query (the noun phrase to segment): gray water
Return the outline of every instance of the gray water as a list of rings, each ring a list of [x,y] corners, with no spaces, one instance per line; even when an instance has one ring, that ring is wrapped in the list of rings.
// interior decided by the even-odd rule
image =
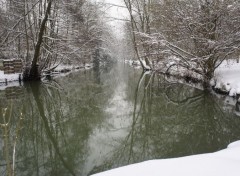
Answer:
[[[83,176],[138,162],[154,159],[171,158],[217,151],[227,147],[229,143],[240,139],[240,118],[235,115],[235,107],[228,104],[211,93],[206,92],[181,84],[169,82],[162,76],[152,75],[142,75],[141,70],[136,70],[125,65],[119,65],[112,68],[108,67],[72,73],[66,76],[42,83],[33,83],[18,87],[8,88],[0,92],[0,148],[0,175],[9,175],[13,174],[21,176],[37,176],[48,175],[59,176],[78,175]]]

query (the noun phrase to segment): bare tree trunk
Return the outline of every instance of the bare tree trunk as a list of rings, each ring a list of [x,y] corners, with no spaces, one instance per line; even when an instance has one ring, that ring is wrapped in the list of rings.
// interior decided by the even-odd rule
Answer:
[[[30,51],[29,44],[29,40],[27,28],[27,18],[28,17],[24,16],[24,25],[26,40],[26,62],[28,62],[29,56],[29,49]],[[28,1],[27,3],[27,0],[25,0],[24,4],[24,8],[25,14],[26,14],[28,10],[27,5]]]
[[[135,33],[135,29],[139,33],[141,29],[142,30],[141,32],[146,32],[145,31],[145,23],[146,19],[145,14],[145,8],[144,6],[142,11],[140,5],[138,1],[136,1],[137,5],[138,15],[140,16],[138,16],[140,20],[140,30],[139,30],[136,20],[134,18],[133,9],[133,5],[131,1],[129,0],[124,0],[126,6],[129,12],[129,13],[131,20],[132,36],[132,40],[137,57],[140,62],[141,66],[142,66],[143,70],[151,70],[150,62],[149,61],[147,57],[145,57],[145,63],[144,61],[140,56],[139,50],[137,42],[137,37]]]
[[[38,36],[38,40],[36,45],[34,54],[30,70],[31,71],[25,70],[24,77],[24,81],[36,80],[40,80],[41,78],[41,74],[39,69],[38,62],[41,48],[42,40],[43,42],[43,37],[47,21],[48,21],[48,17],[50,13],[51,10],[52,0],[49,0],[45,14],[45,16],[41,23],[40,28],[40,30]]]

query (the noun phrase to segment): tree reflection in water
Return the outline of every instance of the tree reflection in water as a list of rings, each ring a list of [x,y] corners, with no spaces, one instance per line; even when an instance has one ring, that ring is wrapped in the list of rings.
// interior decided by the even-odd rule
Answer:
[[[240,129],[236,127],[240,126],[240,119],[234,115],[234,106],[232,111],[226,111],[223,101],[206,92],[180,84],[169,83],[164,77],[156,75],[142,74],[140,78],[136,80],[139,73],[125,68],[121,74],[113,69],[86,71],[82,74],[75,73],[55,82],[40,84],[35,83],[26,85],[16,92],[21,92],[21,97],[5,96],[0,92],[1,105],[0,122],[1,126],[0,137],[0,174],[9,176],[16,175],[88,175],[125,165],[152,159],[175,157],[215,151],[226,147],[228,143],[239,139]],[[106,108],[110,105],[114,106],[111,113],[106,112]],[[121,93],[125,96],[120,97],[126,104],[120,108],[122,101],[118,101]],[[117,104],[112,103],[115,94],[117,98]],[[97,151],[94,152],[91,146]],[[123,121],[118,120],[120,117]]]
[[[94,168],[91,173],[95,173],[117,167],[152,159],[159,159],[184,156],[203,153],[212,152],[219,150],[226,147],[231,141],[239,140],[240,131],[238,127],[240,120],[232,116],[233,112],[225,112],[223,103],[211,93],[186,86],[182,84],[168,82],[164,76],[142,74],[136,87],[131,125],[128,129],[128,135],[119,141],[119,145],[112,151],[112,157],[99,167]]]

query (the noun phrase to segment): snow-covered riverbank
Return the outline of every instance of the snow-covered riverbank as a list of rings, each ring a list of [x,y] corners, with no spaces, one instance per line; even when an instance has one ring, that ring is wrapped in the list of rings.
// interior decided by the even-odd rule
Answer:
[[[238,63],[235,61],[224,61],[217,69],[215,73],[215,76],[213,80],[212,84],[214,87],[214,88],[226,93],[230,95],[228,96],[236,96],[237,94],[240,95],[240,63]]]
[[[22,79],[22,74],[18,73],[14,74],[4,74],[4,72],[2,71],[0,71],[0,89],[3,90],[7,87],[18,86],[19,86],[19,79]],[[60,65],[51,72],[51,74],[55,75],[59,75],[61,76],[71,72],[76,71],[83,69],[88,70],[86,69],[91,69],[93,66],[92,62],[91,64],[85,64],[85,66],[81,66],[67,65]],[[44,77],[47,74],[43,74]]]
[[[0,84],[3,83],[17,81],[19,80],[19,74],[4,74],[4,72],[2,71],[0,71]]]
[[[240,140],[229,145],[226,149],[213,153],[197,155],[190,156],[178,158],[168,159],[164,159],[148,161],[141,163],[131,165],[115,169],[94,175],[95,176],[157,176],[161,175],[168,176],[224,176],[239,176],[240,170]]]
[[[228,60],[230,61],[225,61],[216,69],[214,77],[211,81],[211,84],[216,91],[227,94],[232,97],[237,97],[235,96],[240,95],[240,63],[237,63],[236,60]],[[185,69],[180,67],[174,67],[169,71],[170,75],[175,76],[181,78],[186,78],[189,74],[193,80],[199,80],[199,82],[202,78],[201,75],[195,74],[197,73],[192,73]],[[174,62],[169,62],[171,63],[165,64],[167,63],[158,65],[157,70],[158,70],[162,73],[165,73],[167,70]],[[127,60],[124,62],[136,68],[141,68],[141,64],[137,61]]]

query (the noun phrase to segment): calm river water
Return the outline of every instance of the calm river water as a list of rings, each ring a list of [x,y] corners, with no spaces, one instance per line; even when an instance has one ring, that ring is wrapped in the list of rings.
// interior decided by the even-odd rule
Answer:
[[[173,84],[160,77],[141,74],[141,70],[136,70],[125,65],[119,65],[114,67],[75,72],[63,77],[56,78],[51,82],[26,84],[21,87],[13,87],[0,91],[0,175],[10,175],[14,172],[18,176],[40,176],[45,175],[62,176],[75,175],[84,176],[122,166],[147,160],[175,157],[211,152],[226,148],[229,143],[240,139],[240,118],[235,115],[235,107],[228,104],[214,95],[182,84]]]

